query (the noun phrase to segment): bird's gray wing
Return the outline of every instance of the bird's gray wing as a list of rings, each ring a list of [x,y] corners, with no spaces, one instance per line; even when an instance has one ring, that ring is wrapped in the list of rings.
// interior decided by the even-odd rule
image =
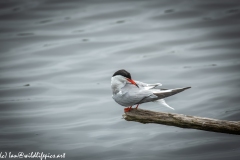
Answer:
[[[153,100],[153,99],[157,99],[159,98],[155,95],[154,95],[152,91],[139,88],[131,84],[126,84],[121,90],[122,94],[120,98],[119,96],[119,101],[122,101],[119,103],[126,104],[123,106],[131,106],[137,104],[139,104],[143,99],[147,98]]]
[[[146,97],[139,102],[139,103],[143,103],[147,102],[154,101],[165,98],[166,97],[168,97],[183,91],[192,87],[187,87],[183,88],[169,89],[161,89],[163,90],[155,89],[151,89],[149,90],[153,92],[153,95],[157,96],[157,98],[153,98],[153,96],[151,97]],[[159,101],[164,105],[165,105],[164,101]]]
[[[161,90],[157,92],[152,93],[157,96],[158,96],[158,99],[160,99],[174,95],[187,89],[192,88],[190,87],[187,87],[183,88],[179,88],[173,89]]]

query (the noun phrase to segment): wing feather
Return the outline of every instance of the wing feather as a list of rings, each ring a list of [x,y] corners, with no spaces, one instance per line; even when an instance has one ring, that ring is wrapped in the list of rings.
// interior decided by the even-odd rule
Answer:
[[[161,83],[149,84],[138,81],[135,81],[138,85],[139,86],[147,90],[152,89],[158,87],[163,85]]]
[[[141,89],[140,89],[135,86],[131,84],[126,84],[121,90],[121,94],[120,92],[115,95],[113,95],[113,99],[118,103],[121,105],[126,106],[131,106],[137,104],[143,103],[142,100],[147,99],[148,101],[152,101],[158,99],[158,96],[154,95],[152,91],[151,90]]]
[[[186,88],[181,88],[171,89],[165,90],[161,90],[157,92],[155,91],[153,94],[159,97],[157,98],[159,99],[163,99],[163,98],[171,96],[181,92],[187,89],[192,88],[190,87],[184,87]]]

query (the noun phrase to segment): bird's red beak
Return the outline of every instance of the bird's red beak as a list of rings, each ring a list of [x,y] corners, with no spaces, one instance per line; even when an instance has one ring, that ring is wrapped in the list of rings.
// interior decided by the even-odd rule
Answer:
[[[134,80],[127,78],[128,81],[139,88],[139,87]]]

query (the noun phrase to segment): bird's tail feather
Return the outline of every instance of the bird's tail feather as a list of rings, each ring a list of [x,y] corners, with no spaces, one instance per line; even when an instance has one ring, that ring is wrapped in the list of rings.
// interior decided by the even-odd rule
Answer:
[[[175,109],[171,107],[166,103],[164,99],[160,99],[155,101],[153,101],[158,103],[173,110],[175,110]]]

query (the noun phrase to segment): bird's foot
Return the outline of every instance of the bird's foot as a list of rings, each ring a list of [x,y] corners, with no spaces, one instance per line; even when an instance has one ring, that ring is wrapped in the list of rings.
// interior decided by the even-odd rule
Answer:
[[[124,108],[124,112],[129,112],[132,108],[132,106],[128,108]]]
[[[137,109],[139,105],[139,103],[136,108]]]

